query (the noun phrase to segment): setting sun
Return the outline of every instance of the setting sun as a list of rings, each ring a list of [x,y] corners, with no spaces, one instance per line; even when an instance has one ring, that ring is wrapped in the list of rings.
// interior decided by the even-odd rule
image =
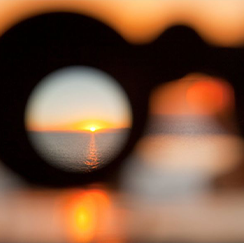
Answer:
[[[94,127],[90,127],[90,131],[93,132],[95,132],[97,129]]]
[[[91,120],[86,120],[78,122],[72,125],[73,129],[79,131],[84,131],[97,132],[99,130],[106,130],[115,128],[115,125],[106,121],[99,120],[93,119]]]

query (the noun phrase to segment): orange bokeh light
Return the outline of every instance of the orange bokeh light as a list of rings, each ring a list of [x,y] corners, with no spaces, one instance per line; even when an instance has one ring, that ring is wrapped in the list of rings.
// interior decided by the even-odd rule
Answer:
[[[234,95],[234,91],[232,87],[228,82],[223,79],[218,78],[198,73],[193,73],[186,76],[181,79],[164,84],[155,89],[152,94],[150,102],[150,109],[152,114],[163,115],[203,115],[226,114],[231,114],[234,110],[235,102]]]
[[[189,107],[193,113],[199,114],[215,114],[228,109],[233,103],[233,91],[229,84],[225,82],[218,79],[213,78],[208,78],[204,79],[204,78],[197,81],[192,84],[187,91],[186,96],[186,100]]]
[[[69,240],[72,242],[90,242],[94,240],[99,237],[99,229],[101,230],[104,225],[106,226],[106,220],[109,214],[110,206],[111,205],[110,200],[108,196],[104,191],[98,190],[90,190],[88,191],[83,191],[75,195],[69,202],[67,206],[66,213],[67,217],[67,224]]]

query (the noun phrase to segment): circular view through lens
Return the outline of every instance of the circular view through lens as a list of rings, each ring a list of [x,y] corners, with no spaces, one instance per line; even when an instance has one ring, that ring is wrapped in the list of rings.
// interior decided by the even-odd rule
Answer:
[[[129,134],[132,123],[132,115],[129,101],[125,93],[116,80],[103,71],[94,68],[82,66],[75,66],[61,69],[54,72],[45,77],[34,89],[29,98],[26,109],[25,118],[26,129],[30,140],[36,152],[45,160],[55,166],[65,170],[72,171],[89,172],[102,167],[117,156],[125,144]]]

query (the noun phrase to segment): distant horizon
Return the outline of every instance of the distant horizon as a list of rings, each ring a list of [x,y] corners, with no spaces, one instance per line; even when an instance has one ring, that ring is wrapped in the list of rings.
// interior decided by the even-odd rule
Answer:
[[[98,129],[94,132],[93,132],[89,130],[40,130],[28,129],[27,132],[36,132],[43,133],[41,132],[46,133],[86,133],[90,134],[99,133],[111,132],[121,130],[129,130],[132,128],[128,127],[123,127],[125,128],[110,128]]]

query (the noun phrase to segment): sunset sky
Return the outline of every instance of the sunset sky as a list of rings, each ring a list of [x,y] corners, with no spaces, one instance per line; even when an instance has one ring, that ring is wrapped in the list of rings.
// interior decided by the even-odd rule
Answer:
[[[113,129],[131,127],[131,116],[130,105],[127,97],[118,83],[112,77],[97,69],[77,66],[59,70],[50,74],[39,83],[31,94],[26,110],[26,122],[27,130],[42,131],[77,131],[106,129]]]

